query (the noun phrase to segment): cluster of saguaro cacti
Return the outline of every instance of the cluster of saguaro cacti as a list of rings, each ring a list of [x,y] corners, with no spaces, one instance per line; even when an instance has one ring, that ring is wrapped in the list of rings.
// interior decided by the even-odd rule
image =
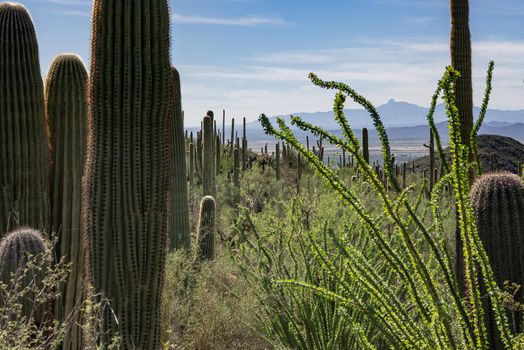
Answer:
[[[121,340],[121,349],[160,349],[160,308],[164,274],[170,187],[172,136],[173,77],[170,65],[169,44],[169,14],[167,1],[94,0],[91,73],[88,91],[90,103],[88,149],[84,203],[85,233],[88,240],[91,281],[95,291],[108,299],[111,307],[104,310],[102,322],[101,343],[105,348],[117,333]]]
[[[86,99],[87,79],[87,73],[82,61],[77,55],[65,54],[57,57],[51,65],[46,82],[46,109],[49,125],[51,145],[51,228],[53,232],[58,234],[58,241],[55,248],[55,256],[60,259],[64,259],[64,263],[69,265],[69,274],[64,284],[60,286],[60,295],[55,304],[55,318],[61,322],[71,321],[71,330],[65,336],[63,343],[63,349],[80,349],[81,330],[79,326],[79,306],[83,299],[84,281],[84,270],[85,252],[83,248],[81,234],[81,219],[82,174],[84,168],[87,133],[87,103]]]
[[[23,225],[48,230],[49,218],[49,180],[48,143],[44,103],[44,94],[42,78],[40,70],[37,38],[31,17],[23,5],[5,2],[0,4],[0,118],[2,127],[0,129],[0,175],[0,236],[11,229]]]
[[[12,310],[18,310],[12,305],[6,305],[7,300],[4,300],[5,292],[9,291],[14,295],[19,294],[19,299],[17,302],[21,307],[21,314],[4,315],[16,320],[20,320],[25,317],[25,322],[32,318],[39,328],[45,317],[47,300],[43,299],[41,294],[44,287],[44,281],[48,262],[45,258],[45,253],[46,249],[43,238],[40,232],[29,228],[20,228],[6,235],[0,242],[0,283],[6,286],[6,289],[0,293],[0,309],[7,311],[12,308]],[[29,262],[30,257],[34,257],[34,261]]]
[[[474,210],[479,236],[483,244],[493,269],[495,279],[500,288],[504,289],[504,282],[515,283],[521,286],[524,280],[524,185],[517,175],[507,173],[492,173],[481,176],[474,184],[471,193],[471,200]],[[486,325],[488,332],[488,338],[491,349],[505,349],[499,338],[495,318],[486,299]],[[512,311],[516,313],[510,316],[512,326],[515,333],[521,329],[523,316],[522,311]],[[520,288],[515,295],[516,301],[522,303],[524,294]]]
[[[215,256],[216,222],[215,214],[216,210],[216,204],[214,198],[210,196],[206,196],[201,200],[200,209],[200,213],[197,232],[197,237],[199,256],[201,260],[213,260]]]
[[[172,159],[173,171],[171,185],[172,190],[171,199],[171,210],[169,227],[170,237],[170,248],[173,249],[183,248],[190,249],[190,232],[189,217],[188,194],[188,188],[186,166],[186,154],[184,130],[184,120],[181,101],[181,85],[179,72],[174,68],[172,68],[174,92],[173,101],[173,113],[172,130],[173,148]]]

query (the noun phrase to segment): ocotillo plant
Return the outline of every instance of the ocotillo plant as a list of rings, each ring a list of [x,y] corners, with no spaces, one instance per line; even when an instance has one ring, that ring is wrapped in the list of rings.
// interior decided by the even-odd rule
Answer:
[[[167,1],[94,0],[91,69],[88,91],[89,101],[89,119],[88,152],[85,179],[83,218],[89,252],[90,274],[95,293],[99,293],[109,301],[110,307],[104,309],[99,342],[101,348],[107,348],[114,336],[118,334],[122,349],[160,349],[161,300],[165,262],[165,254],[167,250],[172,143],[171,131],[173,123],[173,77],[170,65],[169,40],[169,14]]]
[[[276,147],[275,154],[276,152],[275,159],[276,178],[277,181],[280,180],[281,174],[280,148],[280,143],[278,142],[276,143]]]
[[[26,317],[26,322],[32,317],[38,327],[43,322],[46,309],[46,300],[42,300],[39,294],[44,286],[45,273],[47,272],[46,266],[49,262],[44,257],[46,249],[41,233],[35,230],[27,228],[20,228],[6,235],[0,242],[0,282],[6,286],[8,291],[15,293],[21,293],[20,298],[18,301],[21,307],[21,314],[8,315],[15,320]],[[4,293],[0,293],[0,307],[6,307],[4,299]],[[35,261],[29,264],[32,255]]]
[[[434,172],[436,168],[435,163],[435,145],[433,133],[430,133],[429,155],[429,172],[430,176],[429,183],[429,187],[430,191],[432,190],[437,180],[434,175]]]
[[[214,165],[215,161],[214,150],[214,145],[215,141],[213,136],[212,121],[211,116],[206,116],[203,120],[203,165],[202,163],[203,171],[203,192],[204,196],[215,196],[215,176]]]
[[[64,258],[64,263],[69,264],[70,271],[67,279],[64,284],[60,286],[60,297],[55,303],[55,318],[61,322],[71,321],[71,330],[66,334],[62,345],[63,349],[81,349],[81,334],[78,305],[83,300],[83,292],[85,252],[83,248],[81,236],[81,219],[82,176],[84,168],[87,133],[87,102],[86,98],[87,84],[87,72],[81,59],[77,55],[65,54],[57,57],[50,67],[46,82],[46,110],[49,123],[51,146],[51,226],[52,232],[58,234],[58,241],[55,247],[55,254],[58,260]]]
[[[0,4],[0,95],[0,120],[2,126],[0,132],[0,154],[1,183],[0,198],[0,237],[9,230],[20,225],[26,225],[45,230],[49,229],[49,160],[43,85],[40,69],[38,46],[34,27],[31,17],[23,5],[5,2]]]
[[[172,67],[174,99],[173,100],[172,140],[173,146],[173,150],[171,162],[173,169],[171,184],[171,211],[169,227],[170,250],[182,248],[189,250],[190,246],[189,204],[188,203],[188,189],[186,165],[186,152],[184,132],[184,119],[182,109],[180,76],[178,70]]]
[[[239,201],[240,195],[240,150],[236,147],[233,152],[233,181],[235,194],[234,195],[234,201],[235,205],[237,205]]]
[[[363,128],[362,131],[362,146],[363,156],[366,162],[369,164],[370,159],[369,150],[368,129],[367,128]]]
[[[202,200],[200,206],[200,214],[197,232],[197,240],[199,247],[199,256],[201,260],[213,260],[215,257],[215,247],[216,225],[216,220],[215,216],[216,208],[216,204],[214,198],[210,196],[205,196]]]
[[[494,173],[484,175],[478,179],[472,187],[471,196],[471,201],[474,208],[479,236],[483,244],[493,269],[495,280],[502,290],[505,281],[522,285],[524,278],[524,250],[522,246],[524,242],[524,185],[516,175],[508,173]],[[495,320],[490,308],[486,307],[485,315],[491,349],[505,349],[500,341]],[[522,323],[522,311],[511,314],[513,332],[520,330]],[[523,297],[522,288],[516,292],[516,301],[522,303]]]

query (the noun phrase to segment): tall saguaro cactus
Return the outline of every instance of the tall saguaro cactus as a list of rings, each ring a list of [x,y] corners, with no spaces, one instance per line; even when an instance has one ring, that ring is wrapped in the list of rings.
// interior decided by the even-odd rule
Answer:
[[[43,84],[40,69],[38,45],[33,22],[27,10],[23,5],[6,2],[0,4],[0,155],[0,236],[11,229],[23,225],[48,230],[49,220],[49,184],[48,139],[45,113]]]
[[[455,83],[454,88],[456,96],[456,102],[461,120],[461,128],[462,142],[469,145],[470,134],[473,127],[473,96],[472,87],[471,36],[469,26],[469,0],[450,0],[451,20],[451,36],[450,34],[451,62],[453,67],[460,72],[460,77]]]
[[[501,290],[505,281],[522,285],[524,278],[524,185],[516,175],[508,173],[492,173],[480,177],[475,183],[471,192],[471,201],[475,211],[475,217],[477,224],[479,236],[483,244],[493,269],[495,279]],[[491,349],[505,349],[498,334],[496,322],[490,308],[486,308],[486,325]],[[515,320],[512,324],[514,333],[521,331],[523,312],[518,310],[511,319]],[[524,294],[520,288],[516,295],[516,301],[522,303]],[[484,304],[489,305],[488,298]]]
[[[55,317],[62,322],[71,320],[71,330],[66,334],[61,349],[81,349],[81,332],[78,307],[83,298],[84,266],[85,254],[82,246],[81,231],[81,214],[82,180],[85,158],[85,148],[87,137],[87,103],[86,99],[87,81],[87,72],[81,59],[77,55],[65,54],[57,57],[50,67],[46,82],[46,109],[50,132],[52,165],[51,174],[51,228],[59,237],[55,252],[58,259],[63,258],[65,263],[70,264],[70,271],[67,279],[60,289],[60,297],[55,304]]]
[[[215,257],[215,247],[216,225],[216,220],[215,216],[216,208],[216,204],[214,198],[210,196],[205,196],[202,200],[200,206],[200,214],[197,232],[197,241],[199,245],[199,256],[201,260],[213,260]]]
[[[169,16],[167,0],[94,0],[91,73],[88,91],[90,101],[88,145],[84,207],[85,231],[89,246],[90,273],[94,290],[108,299],[111,309],[104,310],[100,343],[106,349],[112,337],[118,333],[122,349],[160,349],[160,309],[167,244],[167,229],[170,185],[172,141],[171,130],[172,125],[173,77],[169,60]]]
[[[215,197],[215,177],[214,164],[215,166],[214,145],[215,141],[213,131],[213,124],[212,119],[209,115],[204,117],[203,124],[203,165],[202,163],[203,170],[203,193],[205,197],[207,195]]]
[[[369,143],[368,130],[367,128],[363,128],[362,131],[362,146],[363,156],[366,162],[368,163],[370,162],[369,147]]]
[[[173,152],[172,156],[173,172],[171,186],[172,190],[171,205],[170,226],[169,230],[170,234],[170,249],[173,250],[180,248],[190,249],[190,243],[189,207],[188,200],[188,189],[186,165],[186,154],[184,130],[184,119],[182,110],[181,95],[181,85],[179,72],[174,68],[172,68],[174,92],[172,135],[173,141]]]

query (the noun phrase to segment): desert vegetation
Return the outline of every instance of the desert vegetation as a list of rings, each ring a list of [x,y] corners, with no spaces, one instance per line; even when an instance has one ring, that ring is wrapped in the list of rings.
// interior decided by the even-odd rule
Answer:
[[[517,140],[478,135],[490,101],[495,63],[487,65],[485,92],[480,115],[473,116],[468,0],[451,0],[451,65],[443,68],[433,96],[429,96],[427,158],[399,163],[392,151],[386,128],[374,104],[345,82],[326,81],[312,72],[308,78],[316,88],[333,91],[332,111],[339,128],[336,134],[293,115],[290,120],[259,115],[260,128],[275,141],[259,150],[250,149],[245,117],[240,126],[223,111],[207,111],[198,130],[185,129],[180,73],[170,62],[170,17],[166,0],[93,0],[90,72],[77,54],[57,55],[44,80],[41,75],[36,31],[27,8],[20,4],[0,2],[0,182],[0,349],[323,349],[523,349],[524,185]],[[369,129],[356,132],[343,108],[351,100],[366,110],[381,143],[381,160],[370,160]],[[444,102],[447,117],[449,145],[445,145],[433,119],[437,102]],[[336,156],[324,154],[327,146],[336,148]],[[308,134],[304,143],[296,133]]]

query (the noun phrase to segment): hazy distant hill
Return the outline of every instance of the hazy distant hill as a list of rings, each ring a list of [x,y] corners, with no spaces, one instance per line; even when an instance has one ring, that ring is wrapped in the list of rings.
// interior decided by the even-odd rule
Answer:
[[[376,107],[385,125],[389,127],[414,126],[426,124],[428,108],[423,107],[405,102],[398,102],[392,99],[386,104]],[[524,123],[524,110],[508,111],[503,110],[489,109],[486,118],[486,122],[494,122],[506,124]],[[337,124],[334,120],[332,111],[327,112],[303,113],[294,113],[309,122],[321,125],[326,128],[337,128]],[[368,113],[362,109],[346,109],[345,112],[352,127],[370,127],[372,123]],[[443,105],[439,104],[436,109],[434,118],[436,122],[442,122],[446,121],[445,110]],[[475,106],[474,111],[475,118],[479,113],[479,108]],[[289,120],[289,115],[282,115],[285,119]]]

